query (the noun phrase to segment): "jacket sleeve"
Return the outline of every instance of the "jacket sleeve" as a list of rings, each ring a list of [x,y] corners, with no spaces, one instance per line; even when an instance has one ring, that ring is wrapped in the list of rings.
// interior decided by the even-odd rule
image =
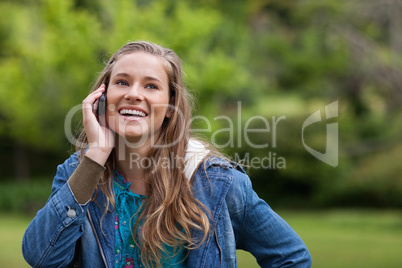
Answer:
[[[306,246],[302,240],[292,228],[277,214],[276,214],[264,200],[260,199],[252,188],[251,182],[248,176],[240,171],[234,170],[234,180],[227,197],[228,206],[232,208],[231,215],[232,225],[234,229],[237,248],[245,250],[251,253],[257,260],[258,264],[262,267],[311,267],[311,256]]]
[[[53,182],[52,189],[52,193],[46,204],[37,214],[28,227],[23,237],[22,248],[23,255],[26,261],[33,267],[71,267],[74,257],[76,241],[82,236],[82,224],[86,217],[87,204],[82,206],[76,201],[67,181],[79,163],[77,155],[75,153],[61,165],[58,166],[56,175]]]

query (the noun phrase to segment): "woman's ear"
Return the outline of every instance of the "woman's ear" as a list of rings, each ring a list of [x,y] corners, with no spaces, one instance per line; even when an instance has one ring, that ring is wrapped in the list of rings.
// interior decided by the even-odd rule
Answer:
[[[174,109],[177,107],[174,106],[175,102],[174,96],[171,96],[168,108],[166,112],[166,116],[164,117],[168,118],[168,119],[172,117],[174,113]]]
[[[172,117],[174,111],[173,110],[171,107],[169,107],[166,112],[166,113],[165,117],[169,119]]]

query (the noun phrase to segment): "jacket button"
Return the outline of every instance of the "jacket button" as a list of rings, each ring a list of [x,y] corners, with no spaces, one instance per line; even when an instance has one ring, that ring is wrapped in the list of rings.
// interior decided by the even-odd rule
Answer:
[[[76,211],[73,209],[69,208],[69,210],[67,212],[67,216],[70,218],[72,218],[76,216]]]

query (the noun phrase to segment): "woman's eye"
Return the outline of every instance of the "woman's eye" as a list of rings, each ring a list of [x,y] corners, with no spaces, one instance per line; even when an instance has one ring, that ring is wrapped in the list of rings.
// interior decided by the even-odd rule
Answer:
[[[118,85],[126,86],[129,84],[127,82],[122,80],[119,80],[115,83]]]
[[[157,86],[153,84],[150,84],[145,87],[147,88],[154,89],[158,89],[158,87]]]

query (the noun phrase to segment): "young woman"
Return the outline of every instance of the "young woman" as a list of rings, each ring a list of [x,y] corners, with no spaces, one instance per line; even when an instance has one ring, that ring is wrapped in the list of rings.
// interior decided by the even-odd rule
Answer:
[[[84,129],[79,139],[77,152],[59,166],[53,182],[52,193],[46,205],[37,214],[28,227],[23,239],[23,254],[27,262],[35,267],[236,267],[236,249],[243,249],[252,253],[261,267],[310,267],[311,257],[304,243],[285,221],[278,216],[252,189],[250,180],[241,167],[217,156],[210,147],[190,137],[190,120],[191,112],[188,93],[183,85],[180,59],[173,51],[148,42],[132,42],[124,46],[113,55],[98,78],[93,90],[83,102],[83,121]],[[102,95],[106,96],[106,114],[96,110]]]

